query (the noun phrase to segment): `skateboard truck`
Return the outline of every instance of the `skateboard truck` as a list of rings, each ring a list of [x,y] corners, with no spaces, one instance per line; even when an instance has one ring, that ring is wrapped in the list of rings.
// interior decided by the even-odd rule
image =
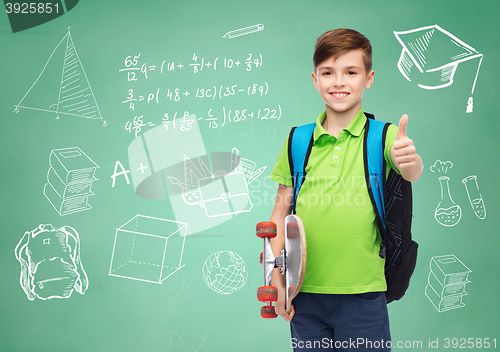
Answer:
[[[280,272],[285,277],[286,295],[285,308],[287,313],[291,313],[291,302],[301,289],[305,269],[306,259],[306,249],[305,236],[302,223],[299,217],[294,215],[290,215],[285,218],[285,249],[281,250],[279,257],[274,257],[269,239],[276,237],[276,224],[273,222],[261,222],[257,224],[256,229],[257,237],[262,238],[264,242],[263,252],[261,254],[260,261],[263,265],[264,273],[264,286],[257,288],[257,297],[259,301],[267,303],[261,309],[261,317],[268,319],[277,317],[274,307],[272,303],[277,301],[278,291],[276,287],[272,286],[272,273],[275,268],[280,268]]]

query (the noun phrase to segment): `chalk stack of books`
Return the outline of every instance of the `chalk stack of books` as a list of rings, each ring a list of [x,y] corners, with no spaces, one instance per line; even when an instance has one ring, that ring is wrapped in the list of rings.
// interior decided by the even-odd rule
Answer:
[[[436,309],[440,312],[464,307],[463,297],[467,295],[465,288],[466,284],[469,283],[468,277],[471,270],[466,266],[454,255],[446,255],[442,256],[433,257],[430,262],[430,272],[428,278],[428,284],[425,289],[425,293]]]
[[[91,189],[93,181],[96,181],[95,174],[96,170],[99,166],[92,161],[80,148],[76,147],[52,150],[49,159],[50,166],[47,175],[47,182],[44,188],[44,194],[55,209],[61,216],[90,209],[92,208],[88,203],[88,198],[94,194]]]

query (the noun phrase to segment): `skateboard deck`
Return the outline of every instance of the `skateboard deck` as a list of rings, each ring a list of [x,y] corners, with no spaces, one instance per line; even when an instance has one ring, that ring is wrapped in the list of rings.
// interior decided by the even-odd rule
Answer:
[[[285,257],[286,269],[284,273],[286,289],[286,312],[290,314],[292,301],[300,291],[303,282],[306,266],[307,251],[305,233],[302,221],[297,215],[288,215],[285,219]]]

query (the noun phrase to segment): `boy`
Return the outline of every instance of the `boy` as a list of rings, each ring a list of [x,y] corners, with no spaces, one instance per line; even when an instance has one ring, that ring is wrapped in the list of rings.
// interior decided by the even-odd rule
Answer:
[[[305,276],[301,291],[294,300],[292,312],[287,315],[284,304],[285,288],[278,268],[273,273],[273,285],[278,288],[278,299],[275,312],[291,323],[291,345],[295,351],[324,350],[389,351],[391,346],[385,292],[384,260],[379,255],[381,239],[377,226],[375,212],[369,197],[364,174],[363,147],[364,128],[366,120],[362,107],[363,92],[372,86],[374,75],[371,65],[372,48],[368,39],[358,32],[350,29],[338,29],[325,33],[317,39],[313,58],[314,64],[313,83],[325,104],[325,110],[317,119],[313,136],[314,142],[306,169],[307,175],[297,199],[296,214],[302,218],[306,234],[308,256]],[[423,165],[411,140],[406,135],[407,115],[402,115],[398,128],[393,124],[388,129],[384,151],[387,168],[393,168],[409,181],[416,181],[422,173]],[[284,247],[284,218],[291,212],[292,184],[288,161],[287,141],[286,140],[270,177],[279,184],[275,206],[271,218],[277,225],[277,237],[271,240],[273,251],[276,257]]]

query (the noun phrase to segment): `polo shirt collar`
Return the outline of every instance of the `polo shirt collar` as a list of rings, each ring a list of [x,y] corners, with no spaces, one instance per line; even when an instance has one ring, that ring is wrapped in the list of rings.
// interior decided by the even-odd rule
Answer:
[[[361,108],[351,123],[344,129],[352,135],[352,136],[359,137],[364,128],[366,121],[366,117],[363,112],[363,109]],[[329,133],[324,129],[322,125],[326,117],[326,110],[318,116],[316,123],[316,127],[313,134],[315,143],[320,136],[324,135],[329,135]]]

